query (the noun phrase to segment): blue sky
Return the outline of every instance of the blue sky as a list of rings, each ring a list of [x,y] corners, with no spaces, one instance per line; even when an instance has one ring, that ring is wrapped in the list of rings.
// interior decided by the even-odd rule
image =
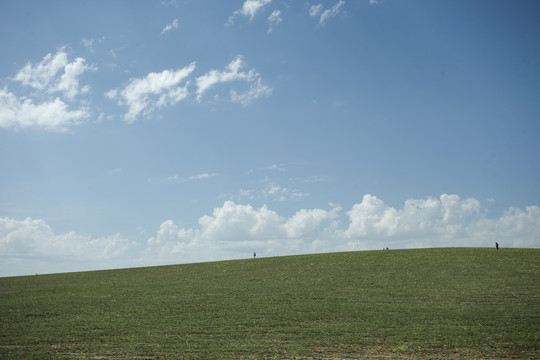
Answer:
[[[178,1],[16,1],[0,3],[0,170],[0,276],[86,270],[246,258],[256,251],[259,257],[337,251],[448,246],[492,246],[496,240],[503,247],[540,247],[540,26],[538,1],[488,1],[368,0],[290,1],[284,0]]]

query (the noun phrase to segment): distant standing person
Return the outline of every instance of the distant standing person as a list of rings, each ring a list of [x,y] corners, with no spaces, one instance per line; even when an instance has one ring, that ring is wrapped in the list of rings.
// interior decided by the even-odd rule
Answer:
[[[496,241],[495,243],[496,248],[497,252],[499,248],[499,245]]]
[[[253,256],[255,259],[256,257],[256,253],[254,251]]]

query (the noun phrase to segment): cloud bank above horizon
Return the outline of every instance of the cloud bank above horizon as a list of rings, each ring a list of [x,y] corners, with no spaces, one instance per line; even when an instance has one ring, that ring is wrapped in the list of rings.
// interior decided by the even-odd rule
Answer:
[[[103,269],[116,267],[120,264],[127,267],[163,264],[199,262],[246,258],[255,251],[260,256],[278,256],[302,253],[316,253],[367,250],[442,247],[491,247],[496,240],[503,247],[538,247],[536,236],[540,231],[540,207],[531,205],[524,209],[510,208],[500,218],[486,218],[479,201],[473,198],[462,199],[457,195],[442,194],[439,198],[408,199],[400,209],[389,206],[375,196],[368,194],[345,213],[340,206],[334,205],[329,209],[302,209],[287,218],[264,205],[258,208],[248,204],[239,204],[229,200],[209,214],[199,217],[197,228],[182,228],[172,220],[164,220],[145,244],[138,244],[118,234],[97,238],[72,232],[57,235],[43,219],[27,219],[0,218],[0,250],[3,260],[0,269],[0,276],[40,273],[52,268],[54,272],[69,271],[75,262],[83,258],[93,265],[90,269]]]

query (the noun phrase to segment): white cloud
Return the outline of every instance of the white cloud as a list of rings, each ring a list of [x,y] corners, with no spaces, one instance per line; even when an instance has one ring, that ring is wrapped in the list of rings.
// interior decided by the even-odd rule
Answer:
[[[249,170],[249,173],[251,173],[263,171],[272,171],[285,172],[286,170],[283,164],[271,164],[273,165],[257,168],[253,168]]]
[[[22,68],[15,76],[12,80],[19,81],[24,85],[35,89],[44,91],[47,93],[62,92],[70,100],[79,94],[88,92],[89,88],[88,85],[79,90],[79,78],[84,72],[97,70],[97,67],[86,64],[86,59],[79,57],[72,62],[68,62],[68,57],[63,46],[54,56],[50,53],[45,56],[40,63],[33,65],[29,63]],[[60,76],[61,70],[64,71]]]
[[[84,72],[98,70],[95,66],[89,66],[84,58],[79,57],[70,63],[64,46],[54,54],[49,53],[37,64],[27,63],[11,80],[20,82],[24,86],[31,87],[32,91],[25,96],[20,97],[4,88],[0,90],[0,127],[14,129],[34,127],[50,131],[67,131],[70,126],[79,124],[91,115],[87,107],[80,107],[76,109],[70,109],[69,102],[79,95],[87,93],[89,89],[88,85],[80,87],[79,79]],[[54,92],[56,97],[51,97]]]
[[[80,124],[82,120],[88,118],[89,114],[88,110],[84,108],[80,108],[76,110],[69,110],[68,105],[58,98],[40,103],[36,103],[31,99],[23,97],[19,98],[5,89],[0,89],[0,127],[11,129],[15,129],[31,127],[35,127],[50,131],[58,131],[62,132],[66,131],[70,126]]]
[[[163,263],[169,261],[205,261],[243,257],[257,249],[261,249],[261,255],[270,249],[282,250],[283,240],[288,237],[283,227],[284,219],[275,212],[270,210],[265,206],[256,209],[250,205],[240,205],[228,200],[220,207],[214,209],[212,215],[206,215],[199,218],[199,227],[195,229],[179,228],[171,219],[162,223],[155,236],[148,239],[148,246],[145,253],[156,257],[161,256],[161,260],[154,261]]]
[[[379,0],[369,0],[369,4],[371,5],[375,5],[379,4]]]
[[[167,6],[165,7],[169,6],[173,7],[178,8],[178,4],[177,0],[170,0],[168,1],[162,1],[161,4],[163,6]]]
[[[177,29],[179,25],[178,19],[174,19],[171,24],[166,25],[162,30],[160,34],[161,35],[162,35],[172,30],[173,29]]]
[[[234,89],[230,90],[230,97],[232,102],[240,104],[245,107],[250,103],[255,100],[263,97],[268,96],[272,93],[272,89],[267,86],[262,84],[261,78],[257,78],[256,80],[252,82],[248,90],[240,93],[236,92]]]
[[[94,53],[94,46],[93,48],[94,43],[94,39],[88,39],[84,38],[81,40],[81,44],[85,47],[88,48],[91,53]]]
[[[337,220],[336,219],[341,208],[340,207],[336,207],[330,211],[319,209],[304,209],[297,211],[295,215],[289,218],[283,225],[289,238],[303,238],[312,235],[311,233],[317,229],[324,222]]]
[[[0,252],[3,258],[3,264],[0,268],[1,274],[10,273],[16,270],[8,268],[8,264],[16,264],[21,269],[16,269],[25,274],[48,271],[53,265],[57,271],[66,271],[72,267],[74,263],[84,262],[87,268],[106,263],[111,266],[111,260],[117,259],[124,255],[128,249],[132,246],[127,239],[117,234],[105,237],[93,238],[87,235],[82,235],[72,232],[61,234],[55,234],[50,226],[44,220],[28,218],[21,220],[10,218],[0,218]]]
[[[324,25],[329,18],[334,17],[340,13],[342,7],[346,2],[343,0],[339,0],[336,4],[329,9],[323,10],[323,4],[314,5],[310,7],[309,12],[310,16],[315,17],[320,15],[319,22],[320,25]]]
[[[389,206],[375,196],[368,195],[343,214],[341,206],[330,204],[330,209],[301,209],[291,216],[283,216],[266,205],[259,207],[227,201],[220,207],[216,207],[211,214],[201,216],[196,227],[181,227],[172,220],[163,221],[154,235],[148,238],[144,249],[137,250],[135,244],[118,234],[97,238],[72,232],[56,234],[44,220],[0,218],[0,275],[25,274],[44,271],[72,271],[75,263],[78,270],[126,266],[141,266],[170,263],[196,262],[250,257],[254,250],[260,256],[274,256],[307,253],[345,251],[390,248],[409,248],[449,246],[492,247],[496,240],[501,247],[540,247],[540,206],[529,206],[524,209],[510,208],[499,218],[488,218],[481,211],[480,202],[474,198],[462,199],[456,195],[442,195],[438,198],[408,199],[400,209]]]
[[[271,93],[272,89],[262,84],[261,75],[253,69],[246,71],[242,71],[246,64],[241,55],[237,55],[223,70],[217,70],[213,69],[201,76],[196,78],[197,92],[197,101],[200,102],[204,94],[209,90],[219,84],[237,81],[245,82],[249,85],[249,89],[240,93],[233,89],[229,91],[231,101],[241,104],[245,106],[255,99],[265,96],[267,96]]]
[[[149,73],[146,77],[133,79],[122,90],[112,89],[104,94],[111,99],[118,99],[118,104],[128,106],[128,111],[123,118],[129,123],[134,122],[141,113],[148,115],[157,108],[173,105],[187,97],[189,93],[187,86],[178,86],[181,82],[189,76],[195,68],[195,61],[186,67],[175,70],[167,70],[157,73]]]
[[[215,173],[202,173],[204,174],[194,175],[189,177],[190,180],[198,180],[205,179],[219,175]]]
[[[258,199],[260,200],[278,202],[282,202],[294,199],[312,196],[308,193],[304,193],[297,189],[285,187],[279,184],[267,177],[257,182],[263,185],[257,189],[241,189],[239,192],[239,199],[248,200]],[[258,169],[260,171],[269,170],[286,171],[283,169],[277,167],[277,164],[272,166]],[[254,172],[253,168],[250,173]]]
[[[268,18],[270,25],[267,31],[267,33],[271,33],[273,30],[274,26],[276,26],[282,22],[281,13],[281,11],[279,10],[274,10]]]
[[[221,208],[215,208],[212,216],[205,215],[199,219],[200,231],[200,235],[201,239],[212,241],[226,241],[276,239],[280,238],[283,234],[279,227],[283,220],[276,212],[270,210],[264,205],[257,210],[250,205],[239,205],[227,200]]]
[[[259,192],[252,191],[251,196],[254,199],[256,195],[263,198],[281,202],[296,198],[305,197],[311,196],[307,193],[303,193],[296,189],[289,189],[280,185],[270,181],[266,185],[266,187]]]
[[[310,7],[309,11],[309,15],[313,17],[318,15],[322,12],[323,6],[322,4],[317,4],[319,5],[314,5]]]
[[[301,209],[290,217],[284,217],[264,205],[259,208],[228,201],[221,207],[215,208],[212,215],[201,216],[197,229],[178,228],[171,219],[164,222],[154,237],[148,240],[148,253],[165,254],[176,251],[175,261],[202,261],[248,257],[254,251],[263,256],[272,256],[302,253],[380,249],[384,247],[397,248],[436,247],[446,246],[491,247],[497,240],[502,247],[540,247],[540,207],[532,206],[523,209],[509,209],[501,218],[487,219],[480,209],[480,202],[474,198],[462,199],[456,195],[443,194],[438,198],[408,199],[400,209],[387,205],[375,196],[365,195],[360,203],[354,204],[351,210],[342,215],[341,206],[333,205],[330,210],[318,209]],[[275,188],[277,193],[283,188]]]
[[[452,239],[461,233],[468,224],[469,219],[480,216],[480,203],[474,199],[461,200],[457,195],[448,195],[444,194],[438,199],[433,198],[421,199],[411,199],[406,201],[402,209],[398,210],[388,206],[375,196],[365,195],[361,203],[355,205],[347,214],[350,220],[349,228],[345,232],[346,238],[387,237],[411,238],[427,238],[431,237],[439,239],[445,238]]]
[[[158,181],[172,184],[175,183],[180,183],[185,182],[188,180],[195,181],[208,179],[219,175],[216,173],[202,173],[200,174],[188,176],[182,176],[177,174],[169,176],[163,179]]]
[[[20,81],[23,85],[32,87],[38,89],[43,89],[55,78],[58,72],[66,66],[67,62],[67,55],[62,47],[54,56],[50,53],[45,56],[39,64],[35,65],[28,63],[17,73],[13,80]]]
[[[155,109],[173,105],[187,98],[192,93],[189,88],[192,81],[187,80],[195,68],[195,61],[188,66],[175,70],[167,70],[157,73],[150,73],[143,78],[132,79],[123,89],[111,89],[104,93],[107,98],[117,100],[119,105],[126,105],[129,109],[123,118],[130,124],[142,115],[149,116]],[[229,90],[230,101],[246,106],[254,100],[271,94],[272,89],[262,83],[261,75],[252,69],[246,71],[242,70],[247,66],[241,55],[237,55],[222,71],[213,69],[195,79],[195,101],[201,102],[204,94],[215,88],[220,84],[236,82],[235,88]],[[218,94],[214,94],[214,99],[219,98]],[[179,85],[183,82],[183,86]]]
[[[286,188],[281,186],[274,183],[269,183],[265,189],[263,191],[263,195],[266,199],[270,197],[278,201],[284,201],[288,198],[289,192]]]
[[[81,58],[76,58],[74,62],[66,64],[64,68],[64,73],[58,80],[55,85],[50,88],[48,92],[53,92],[58,91],[63,92],[68,99],[72,99],[80,93],[87,93],[89,90],[89,86],[85,86],[79,90],[79,76],[85,72],[89,70],[94,71],[98,68],[90,66],[85,63],[85,59]]]
[[[179,253],[182,253],[189,246],[189,242],[193,242],[193,230],[189,229],[179,229],[177,225],[171,220],[167,220],[162,223],[159,230],[157,231],[156,236],[148,239],[148,246],[147,253],[154,251],[153,256],[161,257],[165,257]]]
[[[246,0],[243,4],[242,8],[233,12],[233,15],[230,16],[226,25],[234,25],[234,19],[239,15],[245,16],[250,18],[250,22],[254,17],[265,5],[270,4],[272,0]]]
[[[468,227],[472,238],[485,239],[492,239],[492,241],[497,241],[504,246],[521,247],[540,247],[540,207],[536,206],[527,206],[525,210],[517,208],[509,208],[499,219],[482,219],[476,222],[471,223]]]

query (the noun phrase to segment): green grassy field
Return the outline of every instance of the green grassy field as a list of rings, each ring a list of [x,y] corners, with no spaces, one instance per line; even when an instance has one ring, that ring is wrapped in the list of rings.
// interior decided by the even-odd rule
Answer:
[[[0,278],[0,359],[86,358],[284,359],[441,358],[540,358],[540,249],[445,248],[440,249],[374,251],[295,256],[118,270],[6,278]]]

